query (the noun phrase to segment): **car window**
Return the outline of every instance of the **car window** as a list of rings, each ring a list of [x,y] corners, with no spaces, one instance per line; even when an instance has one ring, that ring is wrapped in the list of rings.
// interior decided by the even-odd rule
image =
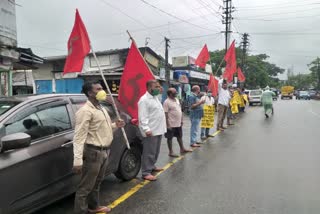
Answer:
[[[55,134],[72,128],[71,123],[67,109],[65,105],[61,105],[59,106],[55,106],[42,109],[15,121],[11,123],[5,125],[5,135],[12,134],[22,132],[26,133],[30,135],[32,140],[34,140]]]
[[[250,91],[250,95],[255,96],[262,95],[262,91],[258,90],[254,90],[256,91]]]
[[[20,103],[21,102],[6,101],[0,101],[0,115],[4,114],[6,112],[12,108]]]

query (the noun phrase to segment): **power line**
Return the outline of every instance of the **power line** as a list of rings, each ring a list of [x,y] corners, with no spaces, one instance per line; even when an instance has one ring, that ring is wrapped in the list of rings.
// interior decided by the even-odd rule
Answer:
[[[314,15],[310,16],[300,16],[287,18],[271,19],[258,19],[244,18],[234,17],[234,19],[241,21],[259,21],[268,22],[281,21],[285,21],[290,20],[297,19],[312,18],[319,17],[320,15]]]
[[[178,17],[158,7],[144,0],[140,0],[140,1],[149,6],[167,15],[183,22],[198,28],[205,30],[210,30],[210,31],[213,29],[206,28],[192,23],[188,21]]]
[[[282,11],[281,13],[277,13],[263,14],[255,16],[251,16],[243,17],[241,18],[261,18],[270,16],[279,15],[284,15],[284,14]],[[296,11],[286,12],[286,14],[293,14],[302,13],[300,12],[304,13],[308,10],[303,9],[305,10],[300,10]],[[312,8],[309,10],[320,9],[320,7],[316,7],[318,8]]]
[[[301,5],[296,3],[301,3],[301,1],[299,2],[294,2],[290,1],[288,2],[282,2],[278,4],[271,4],[261,5],[251,6],[247,6],[237,7],[241,9],[242,8],[254,8],[269,7],[278,7],[282,5],[288,6],[297,5]],[[317,4],[317,2],[312,2],[315,4]],[[310,2],[309,3],[310,5]]]
[[[170,40],[174,40],[189,39],[200,38],[204,37],[208,37],[222,33],[220,32],[216,33],[203,35],[193,36],[187,37],[173,38]]]
[[[281,9],[281,8],[285,9],[297,7],[308,6],[319,5],[320,3],[307,3],[309,4],[297,5],[290,5],[292,6],[288,5],[282,6],[266,7],[250,7],[248,8],[236,7],[240,9],[240,11],[256,10],[262,10],[277,9]],[[260,8],[262,9],[259,9]]]

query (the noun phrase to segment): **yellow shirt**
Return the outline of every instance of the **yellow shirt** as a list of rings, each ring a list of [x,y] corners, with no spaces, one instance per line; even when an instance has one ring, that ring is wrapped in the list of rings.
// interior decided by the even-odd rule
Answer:
[[[83,163],[83,154],[84,144],[91,144],[96,146],[100,146],[107,147],[111,145],[113,138],[113,128],[116,128],[116,126],[111,120],[109,116],[107,111],[102,107],[99,109],[94,106],[90,101],[87,101],[85,105],[80,108],[76,115],[76,120],[75,133],[73,141],[74,157],[74,166],[81,166]]]

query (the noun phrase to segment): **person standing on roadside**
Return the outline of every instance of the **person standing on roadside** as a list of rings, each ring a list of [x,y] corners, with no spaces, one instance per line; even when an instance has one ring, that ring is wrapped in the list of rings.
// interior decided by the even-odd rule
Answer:
[[[227,112],[229,105],[229,104],[231,97],[230,93],[228,89],[226,80],[221,79],[219,82],[219,86],[218,103],[218,116],[217,131],[223,131],[227,128],[223,126],[224,122]]]
[[[161,103],[157,97],[161,91],[161,87],[158,81],[154,80],[149,80],[146,85],[147,91],[140,99],[138,103],[138,107],[139,127],[144,138],[142,142],[143,147],[142,158],[142,162],[141,166],[143,179],[151,181],[155,181],[157,178],[151,174],[154,172],[158,172],[164,170],[155,166],[159,155],[161,143],[162,135],[167,131],[165,114]]]
[[[191,122],[190,139],[190,143],[191,147],[200,147],[201,141],[200,143],[198,131],[199,133],[199,127],[201,119],[203,116],[203,110],[202,105],[206,102],[203,100],[201,101],[198,95],[200,94],[200,88],[198,85],[194,85],[196,86],[193,86],[191,91],[192,91],[191,95],[188,98],[189,103],[190,107],[190,118]]]
[[[176,137],[179,144],[180,150],[180,154],[183,154],[188,152],[192,152],[193,151],[189,149],[185,149],[182,138],[183,134],[182,130],[183,122],[183,114],[181,108],[180,102],[177,98],[177,92],[175,88],[169,88],[167,92],[168,97],[165,101],[163,105],[164,111],[166,116],[167,126],[167,132],[165,135],[166,139],[167,137],[167,141],[169,152],[169,156],[172,157],[176,157],[180,156],[178,155],[173,152],[172,145],[172,141],[174,137]]]
[[[215,104],[215,101],[212,95],[212,92],[210,91],[208,91],[206,95],[201,98],[201,101],[204,101],[204,105],[209,106],[207,107],[213,108]],[[209,134],[210,128],[205,128],[201,127],[201,139],[205,139],[209,137]],[[206,118],[206,113],[204,110],[204,116],[202,117]],[[213,118],[209,118],[212,119],[213,122],[214,118]],[[213,128],[212,126],[211,128]]]
[[[111,209],[103,206],[99,206],[99,195],[100,185],[105,176],[110,149],[113,138],[113,129],[116,128],[124,127],[125,123],[120,119],[116,123],[112,123],[107,111],[100,105],[99,101],[105,101],[107,95],[100,84],[97,82],[88,82],[83,85],[82,91],[88,98],[88,100],[84,106],[82,106],[76,114],[76,121],[75,132],[73,141],[74,153],[74,164],[73,171],[78,174],[81,174],[81,178],[75,197],[74,214],[101,213],[105,213],[110,211]]]

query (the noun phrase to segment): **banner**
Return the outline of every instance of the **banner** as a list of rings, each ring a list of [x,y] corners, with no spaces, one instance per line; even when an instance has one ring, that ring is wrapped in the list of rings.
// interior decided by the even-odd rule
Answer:
[[[214,120],[215,106],[213,105],[204,105],[203,109],[204,111],[204,115],[201,121],[201,128],[213,128],[214,126]]]

